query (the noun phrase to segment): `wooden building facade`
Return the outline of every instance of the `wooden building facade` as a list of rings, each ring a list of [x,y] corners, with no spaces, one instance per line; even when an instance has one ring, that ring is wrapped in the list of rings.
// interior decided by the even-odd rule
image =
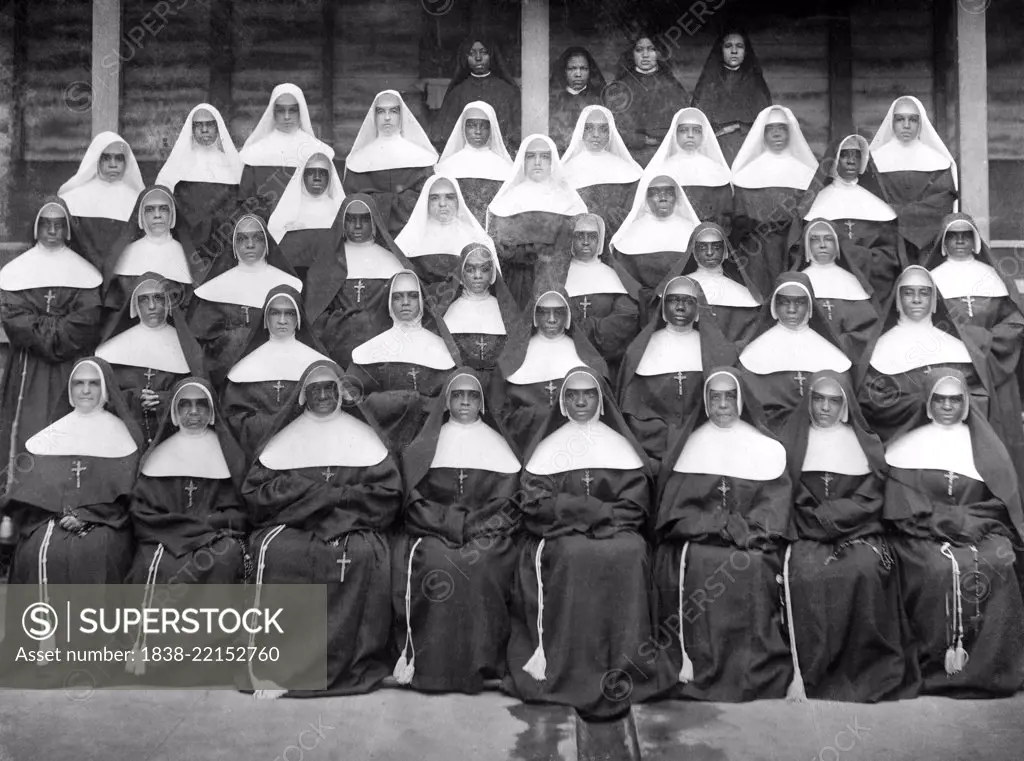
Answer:
[[[106,128],[120,132],[132,146],[149,182],[168,153],[189,110],[196,102],[209,101],[223,111],[239,148],[259,117],[274,84],[290,81],[304,88],[317,132],[344,158],[375,92],[387,88],[399,90],[421,119],[429,120],[452,70],[456,45],[474,28],[497,38],[523,89],[523,130],[546,131],[549,66],[568,45],[587,46],[609,80],[635,29],[642,24],[660,39],[676,77],[692,91],[716,34],[725,20],[740,20],[750,34],[775,101],[793,108],[817,153],[838,133],[856,131],[871,137],[895,96],[918,95],[961,165],[963,208],[977,216],[1000,248],[1024,258],[1024,111],[1024,14],[1020,0],[886,0],[795,0],[780,7],[741,0],[226,0],[7,0],[0,12],[0,93],[0,239],[14,247],[29,238],[32,215],[40,200],[71,174],[92,135]]]

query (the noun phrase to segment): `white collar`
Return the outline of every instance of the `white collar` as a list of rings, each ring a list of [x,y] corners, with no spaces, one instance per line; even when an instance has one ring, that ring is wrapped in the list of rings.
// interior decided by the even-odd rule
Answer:
[[[103,218],[126,222],[131,218],[139,193],[134,187],[123,181],[111,183],[103,180],[97,176],[83,184],[66,191],[60,196],[65,202],[72,216],[83,218]]]
[[[986,263],[972,257],[968,260],[956,260],[948,258],[930,273],[942,297],[948,299],[970,296],[995,298],[1008,296],[1008,290],[995,269]]]
[[[276,380],[299,381],[304,371],[315,361],[330,361],[326,357],[300,341],[294,335],[284,339],[270,338],[236,363],[227,374],[227,380],[237,383],[249,383]]]
[[[871,472],[870,464],[853,428],[848,424],[838,423],[828,428],[818,428],[812,425],[809,429],[806,452],[802,468],[802,472],[825,472],[856,476],[866,475]]]
[[[699,266],[687,276],[699,283],[709,305],[715,306],[749,308],[756,308],[760,306],[747,287],[727,277],[721,267],[714,269],[707,269]]]
[[[347,413],[339,411],[329,418],[317,418],[304,410],[301,415],[274,436],[268,443],[259,457],[259,461],[267,468],[278,471],[302,468],[329,467],[370,467],[381,463],[388,455],[388,451],[377,434],[370,426]]]
[[[812,166],[802,162],[788,149],[779,155],[767,149],[733,175],[733,186],[748,189],[759,189],[772,187],[793,188],[805,191],[812,181],[817,170],[816,165]]]
[[[156,184],[166,187],[173,192],[177,183],[181,181],[234,185],[240,182],[243,165],[220,112],[210,104],[202,103],[194,107],[187,116],[169,156],[158,174]],[[197,146],[193,139],[193,118],[200,109],[210,111],[218,127],[218,139],[213,146]]]
[[[570,262],[565,283],[565,290],[570,297],[575,297],[596,294],[626,294],[627,291],[623,285],[619,276],[612,267],[605,264],[597,257],[590,261],[585,262],[573,257]]]
[[[322,153],[332,160],[335,155],[331,147],[314,136],[311,130],[307,132],[304,128],[300,128],[291,133],[285,133],[272,127],[267,133],[253,141],[257,134],[255,130],[239,154],[245,165],[267,167],[302,167],[307,159],[317,153]],[[262,129],[257,124],[257,130]]]
[[[976,468],[969,426],[961,423],[947,427],[931,422],[900,437],[890,444],[886,451],[885,459],[890,466],[903,469],[937,470],[957,473],[979,481],[984,480]]]
[[[263,266],[250,267],[245,265],[238,265],[197,287],[194,292],[196,297],[210,302],[244,306],[261,309],[264,305],[267,293],[273,288],[280,285],[289,285],[300,291],[303,286],[299,279],[263,261]]]
[[[744,420],[737,420],[730,428],[720,428],[708,421],[691,434],[673,468],[673,472],[721,476],[756,481],[772,481],[784,474],[786,466],[786,450],[779,442],[763,434]]]
[[[90,263],[66,246],[53,250],[46,249],[41,245],[37,244],[11,261],[0,270],[0,289],[13,292],[37,288],[63,287],[89,289],[99,287],[103,281],[101,273]]]
[[[135,453],[138,448],[127,427],[118,417],[104,409],[95,409],[87,414],[76,409],[34,435],[26,443],[26,450],[33,455],[46,456],[90,456],[104,458],[125,458]]]
[[[869,301],[870,297],[860,282],[854,275],[833,262],[829,264],[819,264],[813,261],[802,271],[810,279],[816,300],[827,299],[835,299],[851,301]]]
[[[507,330],[496,297],[488,293],[484,299],[473,298],[464,292],[449,307],[443,317],[445,323],[452,334],[472,334],[507,335]]]
[[[437,440],[437,444],[430,468],[447,468],[474,469],[507,474],[518,473],[521,469],[521,465],[504,438],[480,419],[471,423],[465,424],[450,420],[441,427]]]
[[[567,159],[563,165],[567,181],[576,189],[597,185],[614,184],[627,184],[637,181],[643,172],[635,161],[629,161],[608,151],[594,152],[584,149]]]
[[[136,277],[152,272],[179,283],[192,284],[193,280],[183,248],[179,242],[169,235],[159,239],[147,235],[127,245],[115,265],[114,274],[123,276]]]
[[[527,385],[535,383],[563,379],[569,370],[585,364],[579,356],[572,338],[566,334],[550,339],[538,333],[531,337],[522,364],[505,380],[515,385]]]
[[[279,244],[289,231],[298,230],[315,230],[332,228],[345,196],[344,191],[333,161],[329,161],[329,177],[327,189],[319,196],[313,197],[304,188],[304,174],[308,160],[292,175],[267,223],[267,231]]]
[[[404,363],[422,366],[437,370],[445,370],[454,368],[455,364],[447,345],[442,338],[421,326],[408,326],[395,324],[392,328],[372,338],[358,346],[352,351],[352,362],[361,365],[367,365],[387,363]]]
[[[431,189],[439,181],[452,179],[436,173],[426,181],[405,225],[395,239],[395,244],[409,258],[425,255],[447,254],[458,255],[464,246],[472,242],[481,242],[493,250],[493,243],[466,203],[458,182],[452,181],[457,203],[457,212],[450,224],[444,225],[429,217],[429,197]]]
[[[832,182],[818,193],[810,209],[804,217],[805,222],[819,217],[831,220],[850,219],[872,221],[890,221],[896,219],[896,214],[888,204],[855,182],[849,182],[835,177]]]
[[[526,212],[546,212],[570,216],[587,212],[587,207],[576,191],[563,180],[562,184],[551,181],[541,182],[526,180],[519,182],[508,180],[488,208],[489,213],[503,217],[507,217]]]
[[[828,369],[837,372],[844,372],[850,369],[851,362],[842,351],[807,325],[795,330],[777,324],[748,344],[740,354],[740,361],[744,368],[757,375],[766,375],[778,372],[815,372]]]
[[[479,148],[466,144],[465,146],[445,158],[435,166],[435,170],[438,174],[457,179],[480,179],[500,182],[504,183],[508,178],[512,170],[512,160],[494,151],[489,147]]]
[[[404,268],[397,258],[394,253],[373,241],[358,243],[347,241],[343,244],[346,263],[347,279],[352,280],[369,279],[388,280]]]
[[[713,160],[699,151],[687,152],[680,150],[666,160],[658,173],[669,175],[682,186],[719,187],[729,185],[732,179],[731,171],[728,166]]]
[[[178,374],[188,374],[190,370],[182,349],[178,334],[174,327],[166,323],[158,328],[151,328],[139,323],[104,342],[96,350],[95,355],[114,365],[151,369]]]
[[[615,250],[624,255],[639,255],[669,251],[683,253],[687,250],[690,237],[698,223],[676,214],[664,219],[656,217],[652,214],[644,213],[631,223],[627,222],[615,235],[612,242]]]
[[[870,365],[883,374],[896,375],[914,369],[931,365],[948,364],[970,364],[972,361],[964,342],[933,326],[928,320],[916,323],[905,321],[898,324],[882,335],[877,342],[870,358]]]
[[[433,167],[438,159],[437,153],[429,143],[422,145],[413,142],[399,134],[385,137],[380,135],[357,150],[353,148],[346,160],[346,173],[350,171],[360,173],[419,167]]]
[[[949,169],[952,163],[951,159],[917,139],[905,144],[897,139],[893,139],[877,148],[872,148],[871,155],[879,173],[886,173],[900,171],[910,171],[933,172]]]
[[[584,469],[635,470],[642,468],[643,464],[635,450],[626,438],[595,417],[585,424],[569,421],[542,440],[533,453],[526,467],[527,472],[536,475],[549,475]]]
[[[636,374],[642,376],[656,376],[679,372],[699,372],[703,370],[700,333],[696,330],[691,330],[684,333],[677,332],[665,327],[653,333],[636,370]]]
[[[208,427],[199,435],[194,435],[180,429],[152,450],[142,465],[141,474],[150,477],[189,477],[216,480],[231,478],[219,439],[213,428]]]

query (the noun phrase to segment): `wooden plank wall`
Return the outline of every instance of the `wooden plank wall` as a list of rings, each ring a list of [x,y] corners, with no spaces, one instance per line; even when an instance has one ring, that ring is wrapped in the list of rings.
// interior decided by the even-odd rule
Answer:
[[[1024,15],[1018,2],[993,2],[987,12],[988,104],[989,130],[991,229],[992,239],[1024,240],[1024,127],[1024,51],[1020,44],[1024,31]],[[1020,272],[1024,274],[1024,247],[1014,251]]]

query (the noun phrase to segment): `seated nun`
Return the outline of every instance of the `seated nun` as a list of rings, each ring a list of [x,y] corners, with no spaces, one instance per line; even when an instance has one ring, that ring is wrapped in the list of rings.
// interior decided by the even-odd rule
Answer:
[[[607,386],[586,366],[569,371],[558,392],[558,407],[548,411],[536,442],[527,453],[522,483],[524,526],[528,535],[521,545],[511,600],[511,636],[508,644],[505,689],[525,701],[571,705],[586,720],[618,718],[631,706],[657,693],[662,683],[656,670],[642,670],[631,660],[651,637],[648,553],[644,535],[651,509],[651,476],[640,449],[615,406]],[[625,675],[633,689],[624,696],[607,689],[604,679],[612,670]]]
[[[209,381],[193,376],[182,380],[175,386],[155,440],[142,459],[139,478],[133,491],[130,512],[138,544],[134,560],[126,582],[138,584],[210,583],[233,584],[243,580],[244,538],[247,525],[247,514],[238,491],[245,473],[245,458],[219,412]],[[195,561],[202,550],[212,556],[207,568]]]
[[[878,195],[870,189],[878,183],[865,138],[858,135],[851,135],[841,140],[837,148],[828,152],[801,204],[808,209],[803,216],[804,226],[812,220],[823,218],[833,222],[840,235],[841,254],[867,276],[877,300],[883,301],[890,296],[899,272],[906,266],[906,255],[902,239],[898,234],[896,212]],[[790,251],[798,245],[803,229],[796,224],[790,227],[789,245]]]
[[[923,263],[929,269],[948,312],[963,332],[970,334],[985,356],[992,389],[990,423],[1009,451],[1020,479],[1024,474],[1024,432],[1019,424],[1021,392],[1018,377],[1024,328],[1024,303],[1015,282],[993,256],[972,218],[965,214],[951,214],[943,221],[941,234]]]
[[[571,217],[587,211],[585,203],[566,178],[554,142],[545,135],[533,134],[524,139],[517,154],[511,173],[489,206],[487,230],[493,238],[506,281],[520,308],[524,308],[538,293],[555,285],[563,275],[568,264],[567,252],[569,247]]]
[[[315,337],[303,312],[299,292],[288,284],[271,288],[266,297],[261,324],[253,326],[240,359],[228,372],[222,398],[225,422],[248,457],[254,456],[257,448],[267,437],[275,419],[290,398],[304,370],[314,362],[328,360],[319,341]]]
[[[559,291],[548,291],[538,297],[520,317],[499,359],[498,365],[503,383],[498,383],[498,393],[495,398],[498,415],[517,451],[523,452],[531,445],[545,419],[556,405],[559,385],[569,370],[585,364],[606,378],[607,366],[583,332],[576,327],[572,318],[567,294]]]
[[[872,428],[887,445],[897,436],[923,423],[935,367],[943,365],[961,371],[968,382],[975,414],[985,417],[989,410],[989,385],[988,366],[973,334],[949,317],[944,302],[940,299],[933,278],[923,267],[912,265],[901,274],[877,331],[880,335],[865,350],[857,376],[862,379],[858,391],[859,401]]]
[[[176,209],[180,217],[179,223],[204,261],[202,268],[206,270],[217,256],[227,247],[219,228],[226,224],[237,203],[243,164],[220,112],[209,103],[201,103],[191,110],[167,159],[157,176],[156,185],[165,187],[173,193]]]
[[[0,320],[10,351],[9,365],[0,382],[0,460],[12,475],[13,458],[24,451],[25,440],[52,422],[53,411],[58,408],[73,364],[80,356],[91,354],[99,340],[102,318],[100,299],[101,273],[67,244],[71,238],[72,221],[64,202],[58,199],[46,202],[37,214],[34,225],[35,245],[0,268]]]
[[[466,205],[456,180],[436,174],[428,178],[405,227],[395,238],[395,242],[412,264],[414,270],[431,295],[456,270],[461,250],[471,243],[482,243],[489,246],[494,244]]]
[[[493,107],[482,101],[475,101],[466,105],[450,135],[435,169],[437,174],[457,180],[466,204],[478,222],[485,226],[487,208],[501,187],[512,173],[513,163],[503,140],[501,130]]]
[[[395,536],[392,558],[392,591],[395,643],[404,643],[393,674],[398,682],[422,691],[479,693],[487,680],[503,678],[510,623],[507,601],[510,595],[518,557],[516,536],[519,525],[519,461],[486,403],[483,386],[475,371],[463,366],[450,376],[443,393],[434,400],[426,425],[404,455],[403,479],[408,489],[404,513],[404,530]],[[459,581],[446,590],[434,590],[432,582],[447,577],[454,567],[460,572]]]
[[[769,318],[763,316],[759,334],[739,353],[740,368],[747,373],[746,382],[762,407],[765,424],[777,434],[797,408],[801,410],[808,392],[807,382],[810,374],[824,370],[847,374],[853,365],[840,347],[839,340],[824,314],[814,301],[814,291],[807,276],[802,273],[787,272],[779,277],[770,298]]]
[[[486,388],[490,389],[497,363],[510,333],[519,320],[519,311],[503,280],[495,253],[486,245],[471,243],[462,250],[454,281],[445,285],[439,293],[437,311],[443,319],[465,363],[474,369]]]
[[[209,381],[192,376],[176,384],[156,438],[142,459],[139,476],[131,497],[130,514],[137,545],[126,583],[146,585],[140,596],[144,601],[154,594],[154,584],[237,584],[245,580],[245,537],[249,520],[239,491],[246,467],[246,459],[220,416]],[[131,631],[134,659],[126,664],[126,671],[141,676],[153,667],[173,684],[174,662],[148,663],[140,657],[144,651],[173,644],[175,635],[150,634],[139,627]],[[221,644],[229,647],[237,642],[233,635],[220,635]]]
[[[20,472],[11,490],[9,509],[21,531],[9,579],[10,584],[39,584],[43,603],[48,601],[47,584],[122,584],[132,560],[133,548],[128,508],[141,450],[141,436],[114,385],[110,368],[102,359],[90,358],[76,362],[67,386],[71,411],[31,437],[24,447],[31,456],[32,467]],[[53,639],[41,649],[52,650]]]
[[[645,176],[667,175],[679,184],[702,222],[714,222],[728,231],[732,228],[733,194],[731,183],[731,170],[708,118],[699,109],[690,107],[679,110],[674,116],[668,131],[659,148],[644,170]]]
[[[101,271],[105,269],[115,243],[132,217],[137,198],[145,187],[138,164],[130,146],[116,133],[105,131],[96,136],[90,144],[75,175],[59,187],[58,194],[67,206],[72,222],[72,233],[78,249],[86,260]]]
[[[189,316],[189,324],[204,351],[207,370],[215,385],[219,385],[225,374],[239,359],[253,325],[259,325],[263,320],[262,309],[268,292],[277,285],[289,285],[301,291],[302,284],[290,271],[289,266],[268,236],[264,221],[256,215],[246,214],[239,219],[234,228],[232,258],[222,257],[203,284],[196,288]]]
[[[301,171],[292,176],[267,224],[268,230],[278,244],[282,253],[298,277],[305,283],[307,270],[319,258],[333,254],[336,233],[334,225],[345,195],[334,163],[324,153],[316,153],[306,161]]]
[[[118,313],[128,301],[131,290],[139,277],[147,273],[154,273],[169,281],[165,284],[172,289],[171,296],[177,306],[185,308],[190,300],[194,286],[206,273],[184,226],[179,227],[175,203],[168,189],[156,185],[140,193],[135,212],[115,245],[104,271],[106,282],[104,305],[108,313]]]
[[[885,459],[892,470],[886,487],[883,517],[896,529],[895,552],[899,563],[904,606],[909,617],[922,680],[921,693],[977,698],[1010,696],[1019,690],[1024,679],[1024,612],[1014,555],[1024,533],[1019,485],[1009,455],[984,418],[972,409],[970,388],[963,374],[955,370],[937,368],[926,398],[928,422],[888,445]]]
[[[762,295],[752,276],[752,269],[741,263],[721,227],[713,223],[701,223],[691,236],[684,258],[670,270],[669,277],[684,273],[700,285],[706,300],[700,309],[716,323],[726,338],[741,348],[752,339],[757,330],[761,312]]]
[[[781,545],[792,538],[790,530],[792,493],[785,447],[764,430],[755,398],[740,384],[740,373],[730,368],[709,369],[704,386],[703,409],[696,409],[663,460],[660,482],[653,577],[657,592],[658,636],[671,640],[671,646],[662,652],[651,643],[640,666],[666,661],[678,683],[673,694],[690,699],[725,702],[784,697],[793,676],[793,664],[783,631]]]
[[[614,114],[602,105],[588,105],[582,110],[563,156],[563,167],[569,184],[576,189],[590,212],[600,215],[611,235],[616,233],[630,210],[643,169],[633,158],[616,128]]]
[[[867,344],[875,334],[879,318],[877,307],[872,297],[872,289],[867,279],[852,262],[842,256],[835,225],[824,218],[809,222],[804,232],[800,260],[806,263],[801,270],[810,280],[815,297],[815,305],[823,311],[845,354],[855,362],[859,362]]]
[[[282,83],[273,89],[267,106],[255,128],[245,142],[239,154],[244,165],[240,183],[240,198],[248,211],[254,211],[267,220],[273,213],[291,178],[307,159],[320,152],[333,160],[334,152],[331,147],[317,138],[314,131],[305,97],[301,89],[292,83]]]
[[[652,292],[668,273],[683,257],[693,232],[700,221],[679,185],[666,174],[640,180],[629,215],[611,239],[611,250],[628,274],[643,287],[642,303],[650,303]]]
[[[375,202],[365,194],[347,196],[340,209],[334,250],[316,261],[308,272],[305,294],[305,308],[314,333],[326,349],[329,356],[344,367],[351,363],[351,350],[371,337],[381,328],[373,324],[369,305],[375,303],[386,290],[392,277],[402,270],[412,269],[412,265],[396,245],[379,214]]]
[[[569,296],[573,319],[608,365],[610,378],[617,378],[619,365],[627,347],[640,331],[639,304],[640,286],[622,267],[618,260],[604,258],[605,220],[597,214],[583,214],[574,219],[570,261],[563,288]]]
[[[377,94],[362,124],[346,160],[343,183],[346,193],[366,193],[374,199],[389,232],[394,236],[400,232],[408,220],[426,180],[433,172],[438,156],[425,132],[398,92],[390,89]]]
[[[956,164],[950,152],[933,126],[921,101],[914,96],[901,96],[893,102],[870,144],[870,151],[884,196],[896,213],[900,234],[906,246],[909,262],[920,263],[936,241],[936,234],[944,217],[953,211],[958,197],[958,174]]]
[[[173,299],[174,288],[157,273],[149,272],[135,279],[136,284],[127,302],[115,316],[95,355],[111,365],[115,383],[147,445],[152,443],[159,424],[164,415],[171,390],[185,376],[203,374],[202,350],[189,329],[183,312]]]
[[[731,234],[740,252],[758,272],[757,282],[762,291],[770,289],[777,276],[790,268],[788,252],[788,236],[794,217],[789,210],[794,209],[815,176],[818,163],[802,132],[798,121],[790,109],[782,106],[769,106],[758,115],[750,132],[745,139],[732,165],[732,179],[735,197],[735,215]]]
[[[900,595],[899,570],[881,519],[887,469],[882,443],[868,428],[847,378],[831,371],[814,372],[808,383],[810,393],[786,430],[791,478],[795,488],[793,518],[798,539],[787,547],[784,566],[788,635],[794,666],[794,680],[788,691],[791,697],[866,703],[915,696],[919,674],[910,647],[910,630]]]
[[[393,278],[388,289],[371,308],[376,317],[375,324],[388,327],[352,350],[351,377],[362,388],[364,404],[373,415],[390,450],[399,455],[419,432],[427,417],[430,401],[438,395],[449,372],[459,364],[460,355],[447,328],[425,301],[421,284],[413,271],[402,271]],[[388,316],[385,324],[383,314]]]
[[[660,290],[659,308],[639,336],[630,344],[624,359],[620,381],[620,407],[631,431],[650,459],[652,468],[656,474],[670,441],[702,401],[705,368],[736,364],[736,345],[726,340],[714,320],[700,320],[700,311],[704,296],[699,284],[686,276],[669,277]]]
[[[388,644],[391,627],[391,554],[386,534],[398,516],[403,501],[400,471],[359,404],[348,403],[342,389],[342,371],[335,363],[319,361],[307,368],[247,476],[242,491],[254,530],[250,538],[250,553],[256,560],[256,595],[264,584],[322,584],[327,586],[327,689],[323,692],[295,691],[296,697],[365,693],[376,687],[392,671]],[[258,698],[279,698],[284,676],[323,678],[323,653],[309,652],[306,664],[298,652],[286,661],[251,665]],[[261,646],[260,638],[250,638],[250,646]]]

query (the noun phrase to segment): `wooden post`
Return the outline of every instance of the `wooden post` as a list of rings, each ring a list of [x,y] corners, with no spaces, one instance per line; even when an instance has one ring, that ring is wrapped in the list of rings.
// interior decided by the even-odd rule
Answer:
[[[321,66],[321,96],[322,110],[320,139],[328,145],[334,145],[334,130],[335,110],[334,87],[335,59],[334,51],[335,39],[335,22],[336,16],[335,3],[331,0],[323,0],[322,18],[323,34]]]
[[[121,73],[120,47],[121,43],[122,13],[121,0],[93,0],[92,39],[92,128],[94,136],[103,131],[119,132],[119,120]]]
[[[956,6],[957,42],[956,51],[958,90],[958,130],[961,210],[973,216],[984,238],[989,238],[990,225],[989,182],[986,15],[983,4],[958,2]]]
[[[209,102],[219,110],[230,131],[233,115],[232,78],[234,66],[234,59],[232,42],[233,14],[233,0],[213,0],[210,4],[210,24],[209,35],[210,57]]]
[[[549,0],[522,0],[521,13],[522,47],[522,136],[537,133],[548,134],[548,95],[550,30],[549,25]]]
[[[853,79],[852,62],[853,54],[851,21],[849,4],[844,2],[837,5],[834,11],[835,15],[828,20],[828,75],[830,120],[829,143],[838,140],[853,132]]]
[[[950,88],[952,76],[953,60],[951,53],[954,37],[952,33],[953,19],[952,0],[935,0],[932,6],[932,62],[933,84],[933,109],[931,119],[936,130],[947,145],[952,145],[949,127],[948,109],[950,100],[956,101],[955,95],[951,98]]]

